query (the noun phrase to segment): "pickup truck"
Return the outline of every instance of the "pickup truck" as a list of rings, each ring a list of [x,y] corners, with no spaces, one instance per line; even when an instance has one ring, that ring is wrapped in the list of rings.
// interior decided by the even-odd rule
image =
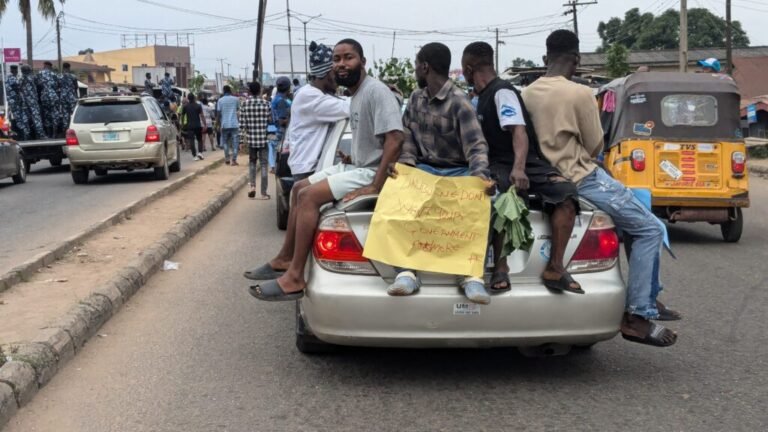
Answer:
[[[63,160],[66,156],[63,151],[66,142],[62,132],[61,137],[38,140],[17,141],[19,146],[23,150],[25,171],[29,174],[31,165],[42,160],[48,160],[52,166],[60,166]],[[6,114],[2,104],[0,104],[0,125],[8,134],[12,136],[10,120]]]

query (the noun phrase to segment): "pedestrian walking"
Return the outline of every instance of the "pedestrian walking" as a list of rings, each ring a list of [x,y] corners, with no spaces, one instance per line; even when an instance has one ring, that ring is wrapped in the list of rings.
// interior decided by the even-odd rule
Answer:
[[[239,129],[238,112],[240,105],[239,99],[231,94],[231,86],[225,85],[223,88],[224,95],[219,99],[217,106],[217,115],[220,119],[219,123],[221,128],[221,139],[225,154],[225,164],[229,165],[238,166],[237,159],[239,147]]]
[[[204,160],[204,146],[202,140],[205,122],[202,106],[196,102],[196,96],[191,93],[187,96],[188,102],[182,109],[182,116],[186,120],[182,122],[185,124],[185,137],[191,149],[192,154],[195,160]]]
[[[258,82],[252,82],[248,85],[251,96],[243,104],[240,110],[240,125],[245,137],[245,141],[249,150],[249,173],[250,189],[248,193],[248,198],[255,198],[256,192],[256,171],[260,169],[261,177],[261,194],[260,199],[265,200],[271,199],[267,192],[268,181],[267,140],[267,128],[271,115],[271,110],[267,102],[260,98],[261,86]]]
[[[215,151],[216,145],[214,142],[213,107],[212,109],[207,99],[204,95],[198,102],[201,106],[203,110],[203,114],[205,119],[205,132],[203,136],[203,146],[204,150],[208,148],[205,144],[206,138],[210,146],[211,151]]]

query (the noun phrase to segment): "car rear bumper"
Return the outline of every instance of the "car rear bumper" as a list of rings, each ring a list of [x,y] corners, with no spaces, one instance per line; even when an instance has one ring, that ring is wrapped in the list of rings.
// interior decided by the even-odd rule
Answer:
[[[453,286],[424,286],[416,295],[408,297],[391,297],[386,294],[387,282],[377,276],[340,275],[323,270],[313,263],[306,296],[301,300],[301,312],[308,327],[314,335],[325,342],[342,345],[415,348],[454,347],[536,346],[550,344],[583,345],[612,338],[618,331],[625,303],[625,288],[618,267],[606,272],[574,275],[587,293],[583,295],[553,293],[544,288],[539,281],[532,280],[527,283],[514,283],[511,291],[493,296],[491,304],[486,306],[474,306]],[[475,314],[464,305],[478,309]]]
[[[105,167],[118,168],[122,167],[127,168],[150,167],[160,163],[163,146],[163,143],[153,143],[149,144],[144,144],[141,148],[129,149],[89,150],[85,150],[78,146],[68,146],[64,147],[69,159],[70,165],[78,167]]]

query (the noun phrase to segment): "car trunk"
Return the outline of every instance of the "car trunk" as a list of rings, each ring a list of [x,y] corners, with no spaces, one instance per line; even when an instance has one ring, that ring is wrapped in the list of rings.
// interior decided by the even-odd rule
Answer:
[[[542,213],[534,201],[532,205],[532,209],[528,217],[534,232],[535,239],[530,251],[519,250],[512,253],[507,259],[510,269],[510,278],[513,284],[518,283],[540,283],[540,276],[549,259],[550,247],[550,226],[547,216]],[[347,203],[340,203],[333,207],[326,210],[323,214],[341,212],[345,214],[350,227],[361,246],[365,246],[366,241],[372,241],[368,238],[368,232],[375,205],[375,197],[363,197]],[[590,225],[593,211],[585,209],[582,205],[583,211],[576,218],[575,226],[565,254],[565,262],[568,263],[576,250]],[[453,275],[425,272],[419,272],[423,286],[452,286],[457,284],[457,278]],[[392,266],[376,261],[371,263],[380,276],[390,283],[394,279],[396,272]],[[490,278],[490,260],[486,260],[486,279]]]
[[[700,189],[713,190],[722,188],[723,170],[722,145],[718,143],[673,143],[655,142],[654,147],[655,157],[654,170],[655,186],[659,188],[680,189]]]
[[[80,147],[85,150],[112,150],[141,148],[144,144],[148,123],[148,116],[141,101],[121,101],[105,103],[83,104],[79,105],[74,115],[72,127],[77,134]]]

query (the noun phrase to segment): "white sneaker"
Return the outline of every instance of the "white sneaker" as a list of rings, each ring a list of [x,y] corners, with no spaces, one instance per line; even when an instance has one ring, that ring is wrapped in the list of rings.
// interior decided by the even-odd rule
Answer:
[[[200,154],[196,155],[193,159],[196,161],[198,161],[202,160],[202,156],[201,158]]]
[[[204,154],[205,153],[202,152],[198,153],[198,156],[200,160],[204,160],[205,159]]]

